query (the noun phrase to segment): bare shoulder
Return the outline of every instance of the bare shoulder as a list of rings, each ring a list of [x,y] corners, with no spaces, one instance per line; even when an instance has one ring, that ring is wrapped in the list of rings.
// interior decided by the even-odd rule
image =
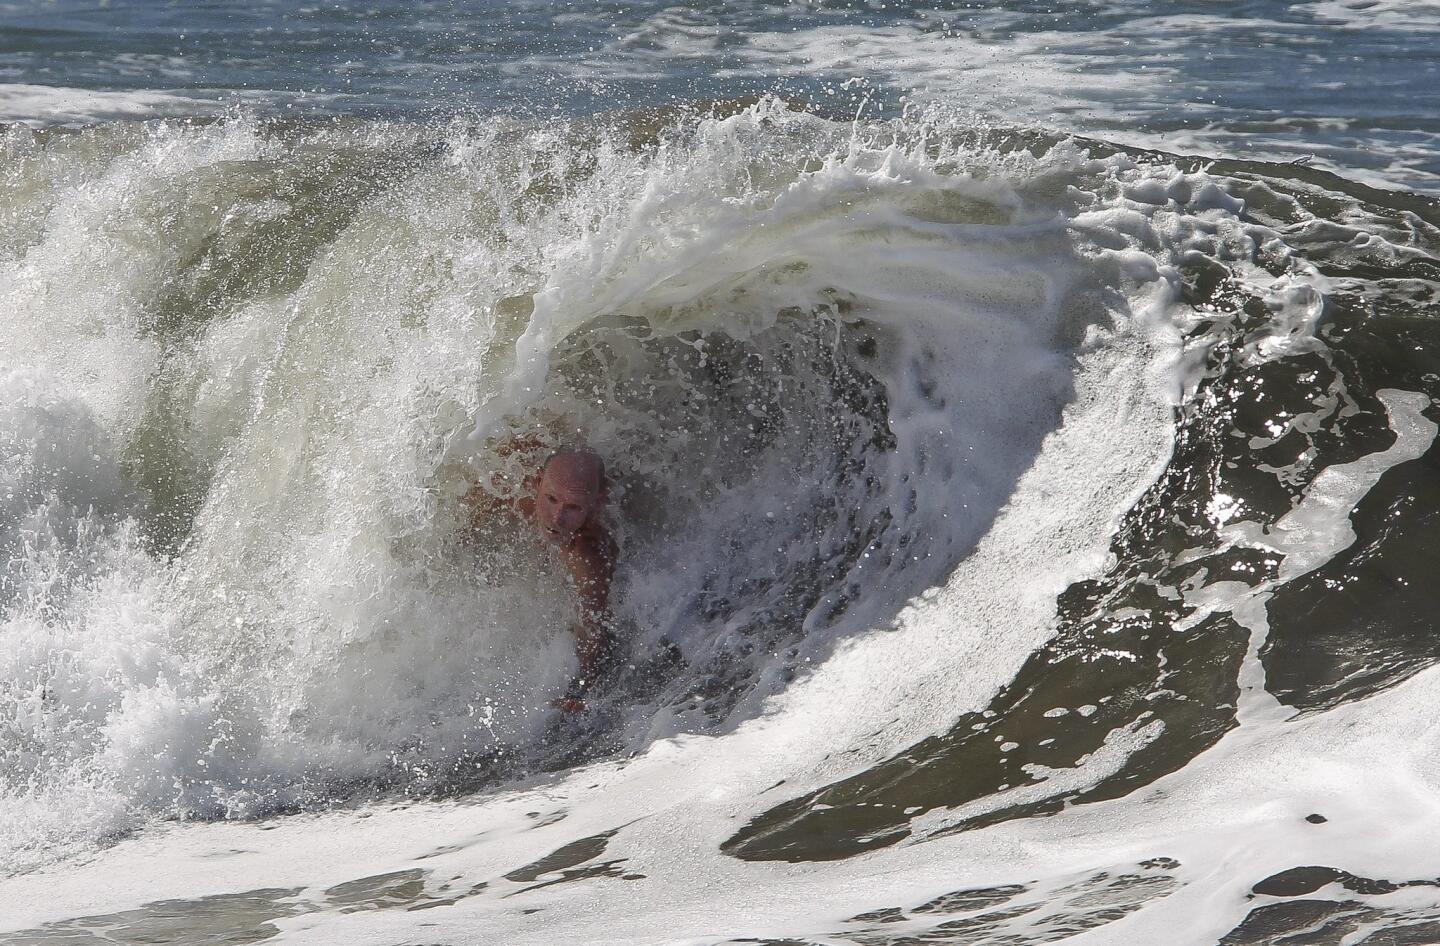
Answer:
[[[576,566],[583,567],[588,573],[608,575],[613,570],[618,554],[618,546],[608,532],[598,529],[581,533],[567,550],[566,556]]]
[[[462,505],[467,508],[477,524],[497,514],[512,514],[528,520],[534,514],[534,474],[522,477],[500,467],[480,474],[483,482],[475,482],[461,498]],[[490,451],[497,458],[522,457],[521,469],[535,466],[538,461],[534,459],[546,448],[539,434],[513,435],[489,443]]]
[[[460,499],[461,505],[468,510],[472,516],[486,516],[503,510],[511,504],[507,500],[487,490],[482,485],[475,483]]]

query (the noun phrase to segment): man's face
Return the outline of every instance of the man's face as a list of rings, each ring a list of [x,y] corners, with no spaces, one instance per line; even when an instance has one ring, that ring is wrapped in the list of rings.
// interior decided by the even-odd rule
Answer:
[[[551,459],[541,474],[536,501],[536,520],[546,538],[562,546],[568,545],[579,531],[597,514],[604,501],[598,466],[594,458],[574,455],[561,455]]]

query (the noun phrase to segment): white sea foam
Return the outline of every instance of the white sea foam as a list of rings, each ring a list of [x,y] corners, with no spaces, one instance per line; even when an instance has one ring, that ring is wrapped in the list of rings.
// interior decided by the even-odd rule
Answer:
[[[123,91],[101,90],[21,83],[2,83],[0,87],[0,122],[18,122],[32,124],[83,124],[120,119],[143,119],[163,117],[197,117],[223,114],[228,105],[211,94],[149,89]]]
[[[1440,4],[1430,0],[1377,0],[1373,3],[1366,0],[1323,0],[1313,6],[1313,13],[1319,20],[1341,24],[1346,28],[1361,30],[1374,28],[1435,30],[1440,27]]]
[[[274,917],[284,942],[384,943],[417,937],[508,942],[713,943],[739,936],[825,938],[862,910],[915,903],[954,889],[1042,879],[1026,896],[1056,904],[1072,879],[1166,855],[1182,861],[1166,900],[1089,934],[1094,942],[1137,942],[1163,928],[1208,944],[1237,920],[1257,863],[1289,866],[1323,829],[1358,873],[1387,850],[1416,871],[1432,870],[1420,831],[1396,840],[1355,811],[1362,798],[1387,799],[1428,826],[1433,672],[1363,704],[1286,725],[1257,712],[1198,761],[1134,796],[829,863],[763,864],[721,855],[719,845],[759,811],[854,773],[981,708],[1055,629],[1055,594],[1105,566],[1113,526],[1168,459],[1173,409],[1195,380],[1179,331],[1199,323],[1176,302],[1182,257],[1243,260],[1274,233],[1238,224],[1235,200],[1213,179],[1059,147],[1043,158],[976,152],[897,129],[853,130],[766,103],[639,152],[612,141],[578,146],[563,127],[454,127],[437,159],[338,221],[335,235],[288,278],[235,284],[221,313],[181,263],[231,245],[215,264],[265,257],[266,224],[319,213],[256,183],[271,175],[302,175],[339,148],[375,159],[420,146],[412,129],[334,128],[294,145],[245,123],[147,131],[110,150],[70,140],[79,173],[48,169],[23,202],[28,237],[7,249],[0,288],[22,331],[0,342],[8,407],[0,416],[0,482],[22,525],[1,535],[28,588],[55,587],[8,610],[0,690],[8,714],[0,843],[9,869],[51,865],[0,884],[4,931],[168,900],[268,887],[303,887]],[[416,784],[474,751],[531,746],[572,666],[564,588],[523,568],[473,576],[484,556],[454,544],[455,494],[500,464],[483,435],[546,412],[579,425],[623,473],[680,502],[695,483],[711,491],[671,529],[634,530],[617,606],[648,646],[667,633],[694,666],[714,657],[753,678],[724,726],[706,726],[702,708],[646,706],[621,731],[632,758],[519,781],[497,794],[242,823],[147,826],[155,817],[247,817],[279,804],[318,807],[348,784],[407,771]],[[778,653],[743,651],[746,614],[732,607],[713,619],[685,602],[767,593],[742,581],[771,567],[783,578],[801,544],[783,531],[815,502],[809,481],[856,444],[804,435],[838,413],[806,340],[865,332],[876,341],[867,369],[882,386],[894,445],[836,488],[868,518],[892,517],[884,564],[842,560],[861,598],[839,615],[812,609]],[[670,387],[702,394],[699,350],[720,358],[722,332],[775,371],[775,386],[741,399],[761,415],[772,401],[804,422],[763,450],[741,451],[718,406],[671,414]],[[1341,548],[1345,503],[1429,441],[1409,395],[1387,396],[1400,442],[1389,452],[1317,481],[1293,523]],[[130,478],[144,432],[148,446],[210,478],[193,524],[168,551]],[[427,869],[426,891],[470,893],[439,910],[348,912],[324,891],[362,876]],[[533,889],[503,876],[551,849],[613,829],[605,855],[633,874]],[[1256,341],[1250,359],[1284,358],[1302,346],[1315,317],[1314,275],[1298,265],[1286,279],[1247,273],[1289,330]],[[1104,753],[1051,779],[1093,783],[1114,760]],[[1206,606],[1243,610],[1254,589],[1212,586]],[[595,381],[644,380],[643,398],[615,389],[595,405]],[[1331,815],[1333,829],[1303,822],[1312,809]],[[730,479],[704,469],[731,454]],[[1418,719],[1402,739],[1382,723]],[[107,851],[97,840],[140,828]]]
[[[186,897],[235,888],[237,879],[263,875],[271,885],[304,887],[298,899],[324,903],[323,888],[362,876],[417,866],[433,871],[430,889],[464,890],[484,879],[491,889],[424,916],[426,935],[537,944],[576,937],[599,943],[709,944],[740,936],[825,938],[857,911],[893,905],[911,906],[952,890],[1047,878],[1020,898],[1053,911],[1066,902],[1064,887],[1097,890],[1096,870],[1131,871],[1140,860],[1170,856],[1182,865],[1149,907],[1089,933],[1086,942],[1213,943],[1233,925],[1254,878],[1302,863],[1332,863],[1364,875],[1433,874],[1440,866],[1426,839],[1437,818],[1427,800],[1436,789],[1434,671],[1362,704],[1285,725],[1246,724],[1198,762],[1130,798],[1076,808],[1057,818],[1024,820],[831,864],[752,864],[719,855],[714,848],[745,816],[766,804],[770,780],[806,771],[861,733],[832,725],[838,698],[877,721],[889,710],[852,696],[904,685],[916,661],[885,659],[883,652],[943,654],[926,668],[943,676],[955,701],[984,700],[987,677],[949,651],[966,643],[954,620],[984,622],[1007,601],[997,580],[1039,543],[992,550],[987,541],[935,602],[923,606],[899,634],[867,638],[790,695],[775,713],[722,740],[694,739],[660,744],[624,768],[607,764],[478,804],[433,804],[291,820],[280,833],[244,825],[200,826],[151,834],[68,874],[11,881],[19,924],[127,905],[146,888]],[[498,878],[543,850],[624,824],[605,852],[644,880],[603,879],[502,899],[527,884]],[[1078,428],[1056,446],[1111,473],[1105,462],[1142,445],[1107,421],[1120,403],[1156,403],[1134,384],[1097,390],[1098,399],[1069,415]],[[286,931],[278,941],[382,943],[417,932],[415,915],[397,911],[340,915],[322,909],[275,922]],[[1070,494],[1044,494],[1054,475],[1073,483],[1073,466],[1041,459],[994,538],[1043,537],[1056,525],[1074,525]],[[1025,654],[1027,644],[994,625],[987,643]],[[1389,461],[1413,454],[1426,441],[1403,432]],[[1376,811],[1404,811],[1403,826],[1377,830]],[[1349,471],[1373,482],[1386,465],[1366,459]],[[1045,615],[1038,595],[1033,610],[1022,597],[1018,623]],[[924,932],[928,921],[911,919],[892,933]],[[942,714],[953,705],[921,701],[920,712]],[[1125,905],[1124,890],[1088,902]],[[1325,506],[1330,489],[1316,485],[1316,510]],[[24,896],[42,885],[54,902]],[[1323,826],[1304,821],[1311,812],[1325,812]],[[1036,915],[1014,931],[1035,930]]]

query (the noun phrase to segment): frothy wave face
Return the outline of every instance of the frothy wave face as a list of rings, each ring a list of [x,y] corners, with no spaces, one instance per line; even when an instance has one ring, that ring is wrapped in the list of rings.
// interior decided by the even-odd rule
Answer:
[[[768,106],[728,118],[690,122],[649,141],[572,126],[456,128],[444,137],[371,124],[290,131],[248,125],[130,128],[9,139],[22,187],[11,191],[10,214],[23,223],[4,263],[6,307],[17,316],[5,353],[13,399],[6,421],[6,794],[24,814],[8,826],[17,848],[40,843],[55,826],[24,823],[72,798],[102,825],[123,826],[127,810],[234,816],[314,801],[358,781],[430,787],[483,776],[502,758],[531,758],[547,721],[544,706],[570,673],[570,592],[524,534],[466,542],[458,495],[507,462],[479,435],[503,428],[549,433],[568,424],[608,459],[625,550],[614,610],[638,655],[671,644],[684,657],[603,745],[638,747],[656,735],[720,723],[739,705],[771,694],[844,635],[880,622],[941,577],[985,529],[1067,396],[1067,296],[1089,279],[1053,206],[1028,207],[1008,182],[984,181],[921,145],[850,139],[848,129]]]
[[[1222,286],[1266,280],[1270,315],[1243,344],[1255,365],[1305,351],[1320,301],[1313,287],[1253,270],[1264,227],[1239,219],[1243,203],[1206,175],[1089,156],[1068,142],[982,138],[938,124],[840,125],[768,102],[730,114],[587,124],[458,123],[441,131],[377,123],[116,126],[72,133],[10,131],[0,300],[15,328],[0,343],[0,542],[4,542],[0,682],[0,834],[11,869],[66,852],[152,815],[239,817],[318,804],[368,788],[453,791],[687,732],[726,732],[858,634],[889,626],[981,543],[1070,407],[1110,372],[1165,377],[1173,362],[1146,347],[1183,325],[1210,339]],[[664,652],[673,659],[606,707],[599,731],[556,735],[549,705],[573,670],[573,594],[533,537],[518,528],[471,534],[460,496],[500,471],[523,481],[522,458],[495,449],[506,432],[582,438],[607,459],[622,557],[612,608],[636,660]],[[1078,534],[1053,550],[1060,559],[1095,539]]]

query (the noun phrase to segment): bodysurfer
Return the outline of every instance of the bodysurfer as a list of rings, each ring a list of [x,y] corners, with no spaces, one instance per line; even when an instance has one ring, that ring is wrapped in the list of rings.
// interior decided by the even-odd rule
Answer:
[[[463,499],[476,519],[485,519],[496,511],[507,510],[529,524],[540,538],[556,549],[577,594],[578,621],[571,627],[575,635],[579,669],[565,695],[551,704],[570,713],[585,709],[584,697],[615,656],[615,638],[610,629],[609,596],[618,547],[600,520],[608,495],[603,459],[591,449],[582,446],[558,449],[546,458],[536,474],[526,478],[518,497],[503,500],[477,485]],[[503,455],[538,448],[538,440],[512,440],[499,450]]]

